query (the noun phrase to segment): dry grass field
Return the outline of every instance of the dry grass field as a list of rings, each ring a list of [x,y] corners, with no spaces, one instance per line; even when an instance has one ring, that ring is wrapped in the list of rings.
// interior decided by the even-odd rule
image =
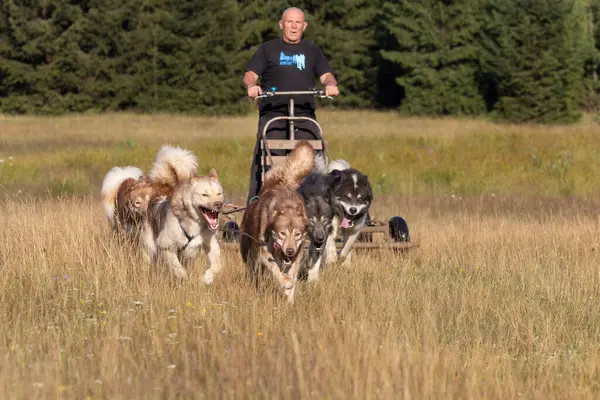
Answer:
[[[245,190],[251,137],[246,133],[255,120],[249,117],[231,119],[124,115],[0,119],[0,257],[0,398],[114,399],[197,398],[431,399],[598,398],[600,391],[600,212],[597,157],[600,128],[590,121],[571,127],[500,126],[481,121],[403,119],[391,114],[324,112],[322,118],[335,157],[344,157],[372,175],[377,184],[373,214],[381,218],[397,214],[404,216],[419,247],[404,255],[382,250],[357,253],[352,266],[325,269],[318,284],[301,283],[292,308],[268,284],[258,293],[248,280],[237,251],[224,251],[226,270],[212,286],[202,286],[199,279],[208,261],[202,256],[190,271],[189,282],[173,282],[165,270],[148,270],[135,250],[113,238],[104,218],[98,194],[102,176],[112,165],[133,164],[148,168],[158,146],[164,142],[190,147],[199,154],[203,171],[216,165],[232,201],[239,202]],[[425,171],[454,170],[451,181],[423,179]],[[369,156],[358,145],[366,140],[375,144]],[[570,164],[557,173],[552,165],[562,158]],[[433,161],[421,156],[431,149],[440,153]],[[382,183],[378,173],[394,177]],[[531,157],[534,147],[540,160]]]

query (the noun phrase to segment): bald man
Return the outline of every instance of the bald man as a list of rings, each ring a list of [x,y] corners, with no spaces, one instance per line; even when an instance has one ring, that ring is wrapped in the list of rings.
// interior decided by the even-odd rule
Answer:
[[[315,87],[315,78],[319,78],[327,96],[337,96],[339,92],[333,71],[327,59],[318,46],[311,42],[301,39],[308,24],[305,20],[304,13],[299,8],[291,7],[283,12],[279,25],[283,37],[268,41],[260,45],[248,63],[243,81],[249,98],[255,98],[263,93],[263,88],[275,88],[279,91],[292,91],[309,90]],[[259,105],[259,119],[258,130],[259,136],[268,121],[274,117],[288,115],[288,106],[289,98],[285,96],[274,96],[261,99]],[[260,142],[257,138],[251,170],[248,201],[258,194],[260,187]],[[309,95],[295,96],[295,115],[316,118],[314,97]],[[308,122],[296,122],[296,139],[321,139],[315,132],[316,126]],[[287,139],[287,121],[276,121],[270,125],[267,135],[268,139]]]

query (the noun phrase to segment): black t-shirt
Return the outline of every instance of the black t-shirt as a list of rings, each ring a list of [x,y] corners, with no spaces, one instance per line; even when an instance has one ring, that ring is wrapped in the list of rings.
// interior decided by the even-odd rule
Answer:
[[[320,48],[312,42],[304,40],[297,44],[286,43],[281,38],[268,41],[259,46],[247,65],[246,71],[252,71],[260,77],[263,90],[270,90],[275,87],[277,91],[310,90],[315,87],[315,77],[319,77],[328,72],[332,72],[331,66]],[[287,112],[289,96],[274,96],[261,99],[259,107],[261,115],[270,111]],[[313,96],[312,95],[295,96],[295,111],[299,114],[303,112],[314,112],[315,104]]]

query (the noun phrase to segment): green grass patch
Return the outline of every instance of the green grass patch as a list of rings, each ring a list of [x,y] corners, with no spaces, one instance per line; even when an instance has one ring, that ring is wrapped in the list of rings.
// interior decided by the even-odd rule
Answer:
[[[527,194],[549,196],[593,196],[600,192],[600,181],[596,178],[600,173],[600,129],[595,127],[573,127],[568,130],[530,128],[521,126],[476,125],[462,131],[459,122],[452,120],[446,122],[423,120],[424,134],[413,127],[407,134],[400,126],[397,133],[391,132],[385,118],[394,119],[390,114],[365,113],[364,126],[382,126],[370,132],[358,127],[331,123],[326,135],[331,157],[345,159],[369,176],[376,194],[437,195]],[[105,174],[114,166],[135,165],[148,172],[159,147],[165,143],[187,147],[198,155],[201,173],[207,173],[210,168],[216,168],[225,189],[231,195],[243,195],[247,189],[250,164],[255,137],[250,128],[248,135],[239,135],[241,121],[217,118],[204,121],[185,120],[185,128],[194,127],[189,134],[178,133],[171,138],[166,134],[141,134],[134,129],[143,124],[139,121],[119,120],[118,132],[102,132],[100,121],[94,120],[97,131],[81,136],[70,134],[29,138],[34,143],[45,143],[28,148],[18,135],[0,137],[4,148],[11,149],[11,154],[0,152],[0,185],[5,188],[35,192],[49,191],[54,194],[98,194]],[[169,117],[158,121],[152,120],[152,129],[157,132],[169,132]],[[432,123],[442,132],[431,133]],[[444,134],[444,124],[453,129]],[[410,120],[413,125],[420,123]]]

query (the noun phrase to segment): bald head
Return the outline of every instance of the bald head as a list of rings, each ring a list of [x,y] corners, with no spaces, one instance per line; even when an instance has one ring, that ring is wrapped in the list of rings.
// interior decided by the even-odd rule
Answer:
[[[286,18],[286,14],[291,13],[295,14],[294,15],[294,17],[298,17],[302,19],[303,22],[304,20],[304,14],[302,10],[296,7],[290,7],[286,9],[285,9],[283,13],[282,12],[281,20],[285,20]]]
[[[282,31],[282,39],[286,42],[292,44],[300,43],[303,33],[307,26],[303,11],[296,7],[291,7],[284,10],[279,24]]]

